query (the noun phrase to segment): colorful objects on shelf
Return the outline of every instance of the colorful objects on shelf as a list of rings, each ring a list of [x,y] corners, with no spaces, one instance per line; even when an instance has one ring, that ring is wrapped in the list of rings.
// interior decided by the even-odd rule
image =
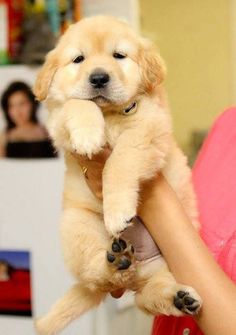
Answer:
[[[68,27],[72,23],[79,20],[81,17],[81,0],[0,0],[0,65],[4,65],[10,63],[28,63],[32,64],[42,62],[45,55],[54,45],[57,39]],[[48,43],[45,42],[45,35],[48,40]],[[34,55],[30,55],[31,49]],[[29,48],[29,43],[31,44],[31,48]],[[39,41],[40,38],[44,40]],[[34,20],[35,24],[32,23]]]

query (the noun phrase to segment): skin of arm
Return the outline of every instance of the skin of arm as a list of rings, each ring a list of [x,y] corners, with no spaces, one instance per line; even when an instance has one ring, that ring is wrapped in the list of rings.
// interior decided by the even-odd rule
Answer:
[[[6,157],[5,156],[5,143],[6,141],[5,136],[4,134],[0,134],[0,158]]]
[[[141,192],[142,204],[139,209],[139,213],[153,238],[160,248],[171,270],[178,282],[194,287],[203,299],[203,306],[201,311],[196,320],[205,335],[210,335],[235,334],[236,330],[236,286],[226,275],[217,264],[206,246],[190,222],[183,209],[175,193],[167,182],[161,175],[154,180],[145,184]]]
[[[205,335],[234,335],[236,331],[236,286],[226,275],[218,265],[186,215],[175,193],[162,175],[159,175],[153,180],[143,184],[140,195],[141,199],[138,213],[155,241],[160,248],[167,262],[170,269],[178,282],[194,287],[203,299],[203,306],[200,313],[196,318],[197,323]],[[87,181],[89,186],[93,192],[101,197],[102,193],[102,182],[101,177],[104,164],[110,152],[107,150],[93,157],[92,161],[83,156],[79,157],[80,165],[87,167]],[[117,298],[121,296],[123,292],[115,292],[111,295]]]

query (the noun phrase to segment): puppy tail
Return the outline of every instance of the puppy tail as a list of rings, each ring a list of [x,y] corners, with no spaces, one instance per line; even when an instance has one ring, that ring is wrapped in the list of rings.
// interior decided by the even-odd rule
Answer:
[[[54,335],[62,330],[72,321],[77,318],[91,308],[99,304],[106,295],[102,292],[93,292],[79,284],[76,284],[59,300],[52,307],[48,314],[40,319],[36,320],[35,325],[36,330],[38,335]]]

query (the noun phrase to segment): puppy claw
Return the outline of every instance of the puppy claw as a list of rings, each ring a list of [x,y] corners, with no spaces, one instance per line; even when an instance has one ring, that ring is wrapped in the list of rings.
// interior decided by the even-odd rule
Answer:
[[[110,235],[118,238],[122,232],[124,232],[127,228],[133,224],[133,216],[131,219],[127,219],[129,220],[123,219],[123,220],[117,216],[116,220],[114,219],[112,220],[110,215],[110,220],[111,224],[106,224],[106,227]],[[115,223],[117,224],[114,224]]]

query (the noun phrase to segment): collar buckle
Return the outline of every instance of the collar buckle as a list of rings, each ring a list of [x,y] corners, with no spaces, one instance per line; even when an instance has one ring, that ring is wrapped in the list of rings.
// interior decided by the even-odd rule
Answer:
[[[122,111],[122,114],[125,115],[130,115],[136,112],[137,108],[137,102],[135,101],[125,109]]]

